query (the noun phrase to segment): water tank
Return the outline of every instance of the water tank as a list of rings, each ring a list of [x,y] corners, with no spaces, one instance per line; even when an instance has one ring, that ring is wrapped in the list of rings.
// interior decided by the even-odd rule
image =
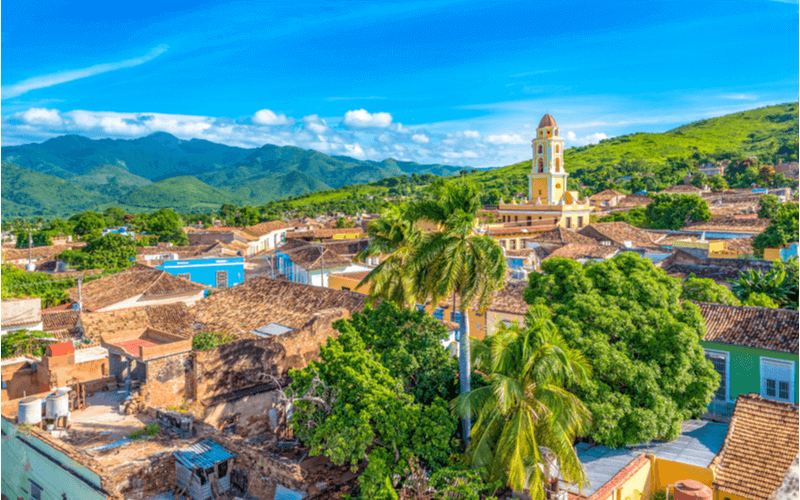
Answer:
[[[712,490],[707,486],[695,480],[684,480],[676,483],[674,487],[674,500],[712,500]]]
[[[21,400],[18,404],[18,423],[23,424],[40,424],[42,417],[42,402],[41,398],[32,397],[28,397]]]
[[[46,418],[51,419],[55,419],[60,417],[69,416],[69,397],[67,391],[59,390],[47,397],[45,401],[45,408]]]
[[[28,263],[27,265],[26,263],[25,269],[26,271],[31,272],[35,271],[36,267],[37,266],[33,263]]]

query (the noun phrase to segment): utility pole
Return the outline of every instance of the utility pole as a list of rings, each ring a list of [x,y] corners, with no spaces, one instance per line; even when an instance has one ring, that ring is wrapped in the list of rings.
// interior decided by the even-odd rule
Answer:
[[[32,233],[30,230],[28,235],[29,251],[29,265],[32,264]]]
[[[79,297],[78,308],[78,312],[82,312],[83,308],[82,303],[82,288],[81,288],[83,277],[79,277],[77,280],[78,291]]]

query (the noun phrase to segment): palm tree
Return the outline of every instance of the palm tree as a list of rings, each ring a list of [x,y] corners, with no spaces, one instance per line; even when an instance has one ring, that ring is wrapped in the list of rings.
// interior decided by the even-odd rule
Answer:
[[[412,251],[421,239],[421,231],[409,217],[405,206],[395,206],[384,212],[380,218],[370,223],[368,229],[370,240],[369,247],[356,255],[356,260],[363,260],[367,257],[387,256],[359,284],[357,289],[371,282],[370,298],[391,300],[400,305],[416,305],[416,292],[413,284],[409,258]]]
[[[485,377],[487,385],[458,396],[451,404],[452,409],[461,416],[471,412],[477,418],[465,458],[472,467],[486,467],[490,480],[502,480],[517,492],[529,487],[531,498],[545,498],[543,487],[551,480],[547,455],[557,460],[559,471],[566,481],[583,485],[587,483],[584,469],[573,448],[574,439],[588,431],[591,419],[589,411],[575,395],[564,389],[565,385],[582,386],[590,375],[590,367],[580,352],[569,348],[551,321],[549,308],[537,304],[526,315],[526,327],[522,330],[516,321],[509,326],[498,322],[498,330],[484,340],[474,342],[475,354],[474,368]]]
[[[481,208],[480,191],[474,184],[466,181],[459,181],[442,186],[434,198],[411,203],[408,214],[415,220],[426,221],[435,225],[437,229],[424,234],[414,250],[410,260],[412,279],[419,299],[431,298],[434,304],[455,294],[458,298],[460,335],[459,340],[459,365],[461,393],[470,391],[470,365],[468,312],[473,303],[480,310],[485,310],[495,291],[503,287],[506,271],[505,255],[499,244],[491,238],[474,234],[477,210]],[[471,432],[471,415],[466,412],[462,421],[463,439],[468,443]]]

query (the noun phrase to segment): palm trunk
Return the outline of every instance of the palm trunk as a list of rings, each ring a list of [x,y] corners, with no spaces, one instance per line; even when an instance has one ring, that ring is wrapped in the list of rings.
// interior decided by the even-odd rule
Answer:
[[[459,357],[460,391],[462,394],[470,391],[471,365],[469,335],[469,324],[467,316],[467,308],[460,311],[459,325],[460,329],[459,348]],[[467,412],[462,419],[462,432],[465,443],[468,445],[471,432],[471,418],[469,405],[467,408]]]

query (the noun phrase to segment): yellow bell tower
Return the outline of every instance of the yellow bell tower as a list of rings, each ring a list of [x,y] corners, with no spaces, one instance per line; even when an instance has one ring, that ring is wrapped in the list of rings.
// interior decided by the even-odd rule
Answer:
[[[529,200],[542,200],[542,204],[555,205],[563,198],[566,192],[568,174],[564,171],[563,154],[563,139],[559,136],[558,127],[554,119],[550,114],[546,114],[541,120],[537,129],[537,135],[532,141],[533,156],[531,172],[529,174]]]

